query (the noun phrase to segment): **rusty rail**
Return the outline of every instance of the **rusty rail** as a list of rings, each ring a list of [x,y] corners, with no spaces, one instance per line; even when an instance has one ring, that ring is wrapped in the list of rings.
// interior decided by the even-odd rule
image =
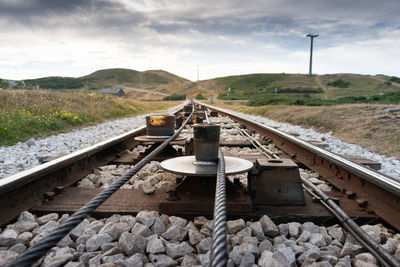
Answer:
[[[198,102],[210,109],[230,117],[235,121],[245,126],[249,129],[257,132],[273,140],[274,144],[280,149],[309,168],[318,173],[325,179],[343,192],[348,192],[359,203],[360,207],[370,209],[395,228],[400,231],[400,182],[394,179],[355,163],[342,157],[320,148],[290,135],[268,126],[256,122],[235,114],[227,110],[208,105]]]

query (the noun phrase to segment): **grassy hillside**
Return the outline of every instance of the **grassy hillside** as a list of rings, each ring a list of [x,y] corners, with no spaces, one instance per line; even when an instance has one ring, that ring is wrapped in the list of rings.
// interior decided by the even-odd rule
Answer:
[[[90,89],[98,89],[106,87],[121,86],[144,88],[153,88],[161,85],[177,83],[181,83],[187,81],[186,79],[180,77],[162,70],[152,70],[141,72],[133,70],[127,69],[107,69],[105,70],[100,70],[86,76],[80,77],[80,80],[87,82]]]

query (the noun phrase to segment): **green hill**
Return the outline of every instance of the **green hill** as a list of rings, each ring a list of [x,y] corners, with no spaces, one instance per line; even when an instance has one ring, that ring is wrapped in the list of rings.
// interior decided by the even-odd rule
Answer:
[[[87,80],[89,88],[96,89],[121,85],[129,87],[148,88],[153,88],[162,85],[174,83],[179,83],[184,82],[188,80],[165,71],[159,70],[151,70],[140,72],[135,70],[125,69],[106,69],[97,71],[89,75],[78,78],[86,83]]]

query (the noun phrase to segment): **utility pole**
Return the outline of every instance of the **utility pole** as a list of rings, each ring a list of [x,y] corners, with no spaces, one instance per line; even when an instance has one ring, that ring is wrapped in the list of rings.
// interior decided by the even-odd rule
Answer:
[[[313,45],[313,38],[320,36],[317,34],[307,34],[306,37],[310,37],[311,39],[310,52],[310,56],[309,71],[309,75],[311,78],[312,74],[312,61]]]
[[[197,81],[199,81],[199,65],[197,65]]]

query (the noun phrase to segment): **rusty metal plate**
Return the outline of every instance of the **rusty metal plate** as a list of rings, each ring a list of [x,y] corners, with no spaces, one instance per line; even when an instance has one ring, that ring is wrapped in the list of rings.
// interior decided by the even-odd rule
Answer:
[[[200,166],[195,164],[196,161],[195,156],[186,156],[182,157],[178,157],[170,159],[165,160],[161,162],[161,167],[165,170],[174,173],[182,175],[199,176],[215,176],[217,172],[217,165],[202,165]],[[253,163],[247,160],[241,158],[231,157],[225,157],[225,171],[226,175],[236,174],[245,172],[249,170],[253,167]]]

